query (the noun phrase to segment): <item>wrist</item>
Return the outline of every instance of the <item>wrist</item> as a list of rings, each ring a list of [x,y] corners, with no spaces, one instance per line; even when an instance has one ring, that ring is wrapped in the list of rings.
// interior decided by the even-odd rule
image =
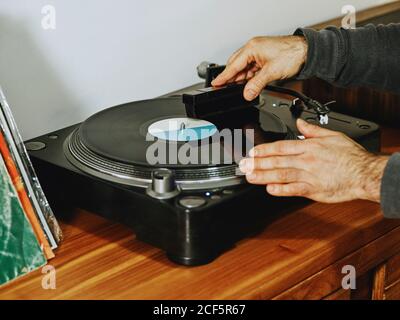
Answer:
[[[376,202],[380,203],[380,192],[383,174],[387,163],[390,157],[386,156],[368,155],[363,163],[362,167],[360,171],[360,176],[357,182],[358,186],[357,198]]]
[[[303,63],[301,64],[305,64],[307,59],[308,49],[308,44],[304,36],[293,36],[295,40],[295,42],[296,50],[298,51],[300,60]]]
[[[292,36],[293,42],[293,48],[298,58],[296,59],[299,61],[298,72],[302,69],[306,62],[308,53],[308,44],[304,36],[300,36],[295,35],[297,36]]]

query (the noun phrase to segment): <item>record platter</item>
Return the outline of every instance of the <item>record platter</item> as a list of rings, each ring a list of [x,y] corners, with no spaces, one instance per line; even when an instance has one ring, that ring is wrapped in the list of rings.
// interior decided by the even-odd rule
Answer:
[[[217,89],[208,87],[210,80],[220,69],[211,64],[206,66],[206,82],[189,87],[159,98],[129,103],[105,109],[78,124],[27,141],[26,145],[44,190],[55,213],[66,205],[82,208],[130,227],[138,239],[160,248],[165,251],[170,260],[183,265],[197,265],[209,263],[244,237],[263,228],[271,215],[288,205],[288,199],[273,198],[265,192],[265,187],[249,185],[238,171],[237,163],[247,152],[250,145],[285,139],[296,139],[298,134],[295,124],[296,118],[300,116],[308,121],[318,122],[318,109],[298,108],[298,102],[274,97],[266,89],[259,99],[249,104],[242,97],[243,86],[239,84]],[[344,132],[371,151],[379,150],[379,127],[373,123],[330,111],[327,128]],[[239,132],[239,147],[234,146],[225,139],[214,139],[215,135],[225,130],[229,132]],[[248,129],[253,130],[254,135],[247,135]]]

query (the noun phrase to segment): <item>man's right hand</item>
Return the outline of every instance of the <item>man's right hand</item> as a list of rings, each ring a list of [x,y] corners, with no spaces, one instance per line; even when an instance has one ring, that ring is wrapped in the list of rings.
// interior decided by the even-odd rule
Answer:
[[[212,83],[213,86],[221,86],[233,82],[248,80],[244,90],[244,98],[250,101],[257,97],[268,83],[277,80],[281,80],[290,78],[298,74],[306,60],[307,54],[307,42],[302,36],[283,36],[281,37],[257,37],[252,39],[229,58],[225,69]]]

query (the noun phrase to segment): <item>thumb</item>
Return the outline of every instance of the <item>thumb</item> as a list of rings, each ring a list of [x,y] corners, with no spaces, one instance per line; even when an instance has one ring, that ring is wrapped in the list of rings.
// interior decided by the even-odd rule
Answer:
[[[297,122],[297,127],[301,134],[306,138],[314,138],[318,137],[331,136],[335,134],[336,132],[334,131],[319,127],[319,126],[312,124],[309,123],[298,117]]]
[[[275,80],[271,78],[270,73],[267,67],[263,67],[255,76],[248,81],[244,89],[244,98],[249,101],[253,100],[254,99],[258,96],[268,83]]]

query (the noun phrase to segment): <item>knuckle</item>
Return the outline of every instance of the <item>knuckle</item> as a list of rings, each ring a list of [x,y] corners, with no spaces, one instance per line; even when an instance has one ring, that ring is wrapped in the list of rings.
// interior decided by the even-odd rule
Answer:
[[[347,138],[346,134],[345,134],[341,132],[334,132],[333,136],[332,134],[333,141],[338,142],[343,142],[347,140]]]
[[[256,77],[251,80],[251,82],[252,86],[258,90],[259,90],[259,91],[263,89],[264,85],[263,81],[258,77]]]
[[[312,149],[319,149],[324,147],[323,143],[318,139],[312,139],[314,140],[309,140],[309,147]]]
[[[277,142],[275,145],[275,149],[277,153],[282,154],[280,153],[285,153],[286,148],[284,143],[280,142]]]
[[[247,43],[248,48],[249,47],[253,47],[257,45],[259,41],[259,37],[255,37],[251,38]]]
[[[280,164],[279,158],[276,157],[272,157],[267,160],[270,163],[268,163],[271,168],[274,168],[279,166]]]
[[[277,179],[280,181],[285,181],[287,180],[289,176],[289,172],[286,170],[280,170],[278,171],[277,172]]]

